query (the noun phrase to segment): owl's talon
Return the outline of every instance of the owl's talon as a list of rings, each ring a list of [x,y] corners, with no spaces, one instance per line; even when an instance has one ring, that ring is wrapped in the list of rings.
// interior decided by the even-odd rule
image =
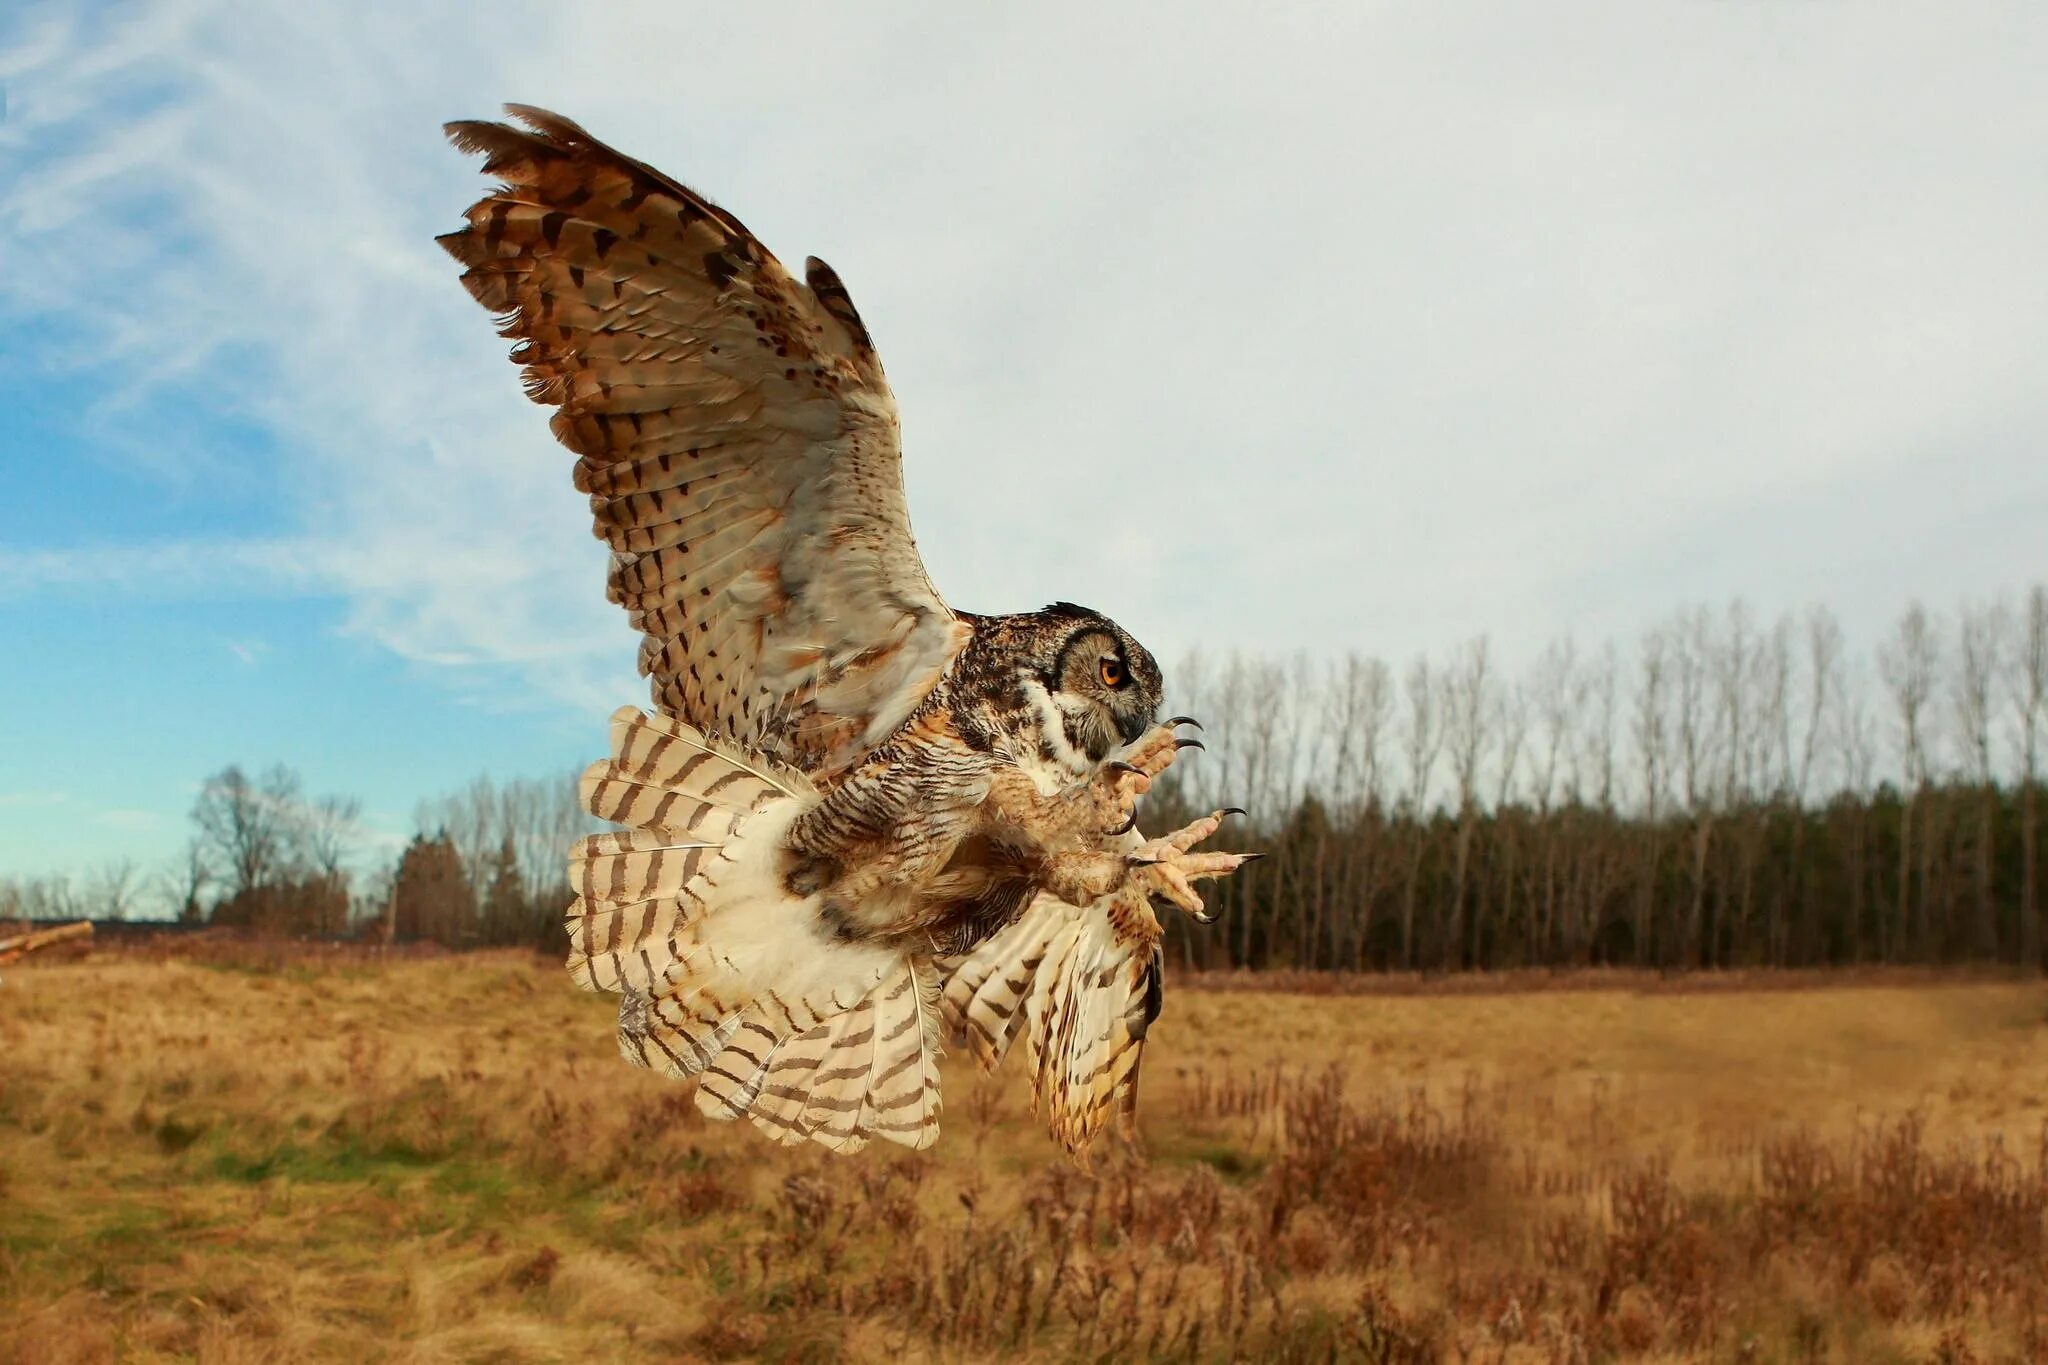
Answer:
[[[1190,914],[1201,924],[1214,921],[1193,884],[1198,881],[1228,875],[1263,854],[1193,853],[1194,846],[1215,833],[1230,810],[1218,810],[1175,832],[1148,841],[1132,851],[1126,861],[1148,895],[1156,895]]]
[[[1175,737],[1174,746],[1176,752],[1183,749],[1205,750],[1206,746],[1199,740],[1189,738]]]
[[[1205,728],[1199,721],[1192,717],[1183,715],[1170,718],[1161,724],[1170,729],[1183,725],[1189,725],[1199,730],[1205,730]]]
[[[1174,762],[1179,749],[1190,745],[1201,747],[1198,741],[1177,736],[1169,723],[1154,727],[1123,750],[1123,761],[1134,765],[1149,779],[1156,779]]]

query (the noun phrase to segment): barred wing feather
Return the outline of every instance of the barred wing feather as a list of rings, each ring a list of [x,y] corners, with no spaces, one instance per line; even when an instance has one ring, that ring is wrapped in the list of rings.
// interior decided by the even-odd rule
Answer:
[[[940,963],[946,975],[941,1004],[948,1040],[973,1052],[985,1070],[993,1069],[1020,1037],[1032,1076],[1033,1109],[1044,1117],[1054,1139],[1076,1156],[1084,1153],[1113,1113],[1131,1122],[1145,1035],[1161,1006],[1160,926],[1142,896],[1119,893],[1082,910],[1041,894],[1017,921],[963,957]]]
[[[577,455],[575,485],[590,496],[596,533],[615,551],[608,590],[644,637],[639,655],[658,707],[709,734],[804,771],[834,771],[894,731],[941,676],[970,633],[934,590],[912,539],[903,491],[897,410],[870,337],[837,275],[814,259],[798,282],[733,215],[551,112],[508,105],[521,127],[480,121],[448,124],[449,138],[504,182],[467,210],[467,226],[438,240],[465,267],[464,286],[499,318],[532,399],[555,407],[554,434]]]

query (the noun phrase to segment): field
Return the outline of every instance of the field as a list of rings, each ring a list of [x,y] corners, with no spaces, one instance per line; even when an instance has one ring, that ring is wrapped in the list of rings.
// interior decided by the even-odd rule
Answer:
[[[784,1151],[695,1115],[685,1087],[623,1066],[611,1047],[609,1000],[575,992],[555,968],[515,954],[376,959],[247,949],[193,961],[117,953],[9,968],[0,987],[0,1360],[1191,1359],[2048,1361],[2048,987],[2032,981],[1784,977],[1701,988],[1616,978],[1534,991],[1515,980],[1326,993],[1173,985],[1146,1069],[1141,1158],[1112,1148],[1085,1173],[1060,1160],[1027,1112],[1018,1074],[977,1081],[964,1058],[949,1063],[945,1138],[923,1157],[879,1147],[852,1159]]]

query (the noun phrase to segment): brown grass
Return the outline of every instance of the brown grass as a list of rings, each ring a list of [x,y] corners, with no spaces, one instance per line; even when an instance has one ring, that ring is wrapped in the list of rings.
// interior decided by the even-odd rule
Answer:
[[[416,958],[209,946],[198,963],[154,951],[13,968],[0,986],[0,1360],[1128,1359],[1563,1362],[1626,1359],[2048,1362],[2048,987],[2020,982],[1806,982],[1800,991],[1641,992],[1628,980],[1564,991],[1309,996],[1241,989],[1173,992],[1147,1067],[1143,1154],[1109,1151],[1086,1173],[1061,1162],[1025,1112],[1020,1076],[980,1081],[951,1063],[945,1138],[930,1155],[789,1153],[695,1115],[686,1089],[616,1061],[606,1000],[574,992],[557,971],[509,954]]]

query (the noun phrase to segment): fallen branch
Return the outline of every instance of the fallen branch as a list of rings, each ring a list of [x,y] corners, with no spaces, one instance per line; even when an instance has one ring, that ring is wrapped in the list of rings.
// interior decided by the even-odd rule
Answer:
[[[32,931],[25,934],[0,939],[0,965],[10,964],[32,951],[61,942],[90,937],[94,931],[90,921],[79,921],[73,923]]]

